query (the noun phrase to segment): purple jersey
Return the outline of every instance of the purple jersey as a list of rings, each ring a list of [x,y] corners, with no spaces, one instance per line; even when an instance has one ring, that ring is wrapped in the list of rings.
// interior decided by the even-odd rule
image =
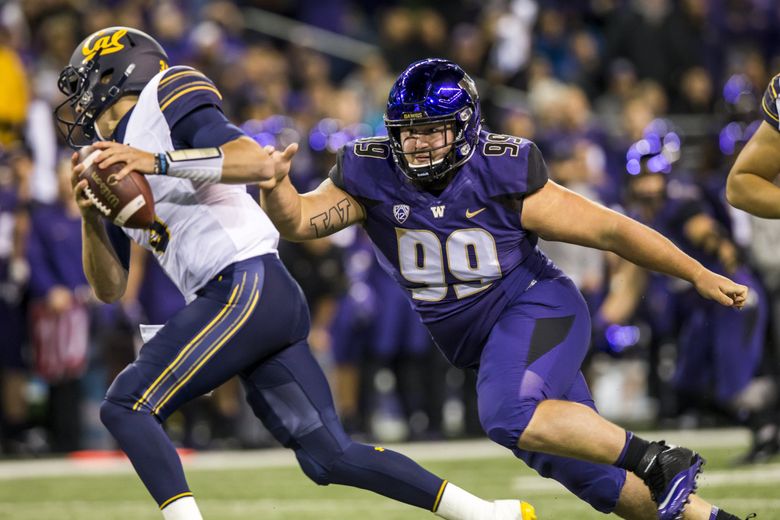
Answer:
[[[546,166],[537,147],[526,139],[482,132],[477,150],[440,194],[424,191],[407,179],[395,165],[387,138],[362,139],[346,145],[330,175],[334,183],[361,203],[366,211],[365,228],[372,240],[382,267],[402,286],[442,351],[454,365],[462,367],[477,364],[481,347],[498,315],[510,300],[538,280],[561,274],[536,246],[537,236],[523,229],[520,219],[524,197],[542,187],[548,178]]]

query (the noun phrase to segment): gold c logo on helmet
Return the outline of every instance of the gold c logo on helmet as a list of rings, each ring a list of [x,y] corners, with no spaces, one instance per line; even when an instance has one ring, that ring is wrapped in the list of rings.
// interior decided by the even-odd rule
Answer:
[[[93,42],[87,41],[82,48],[82,52],[85,57],[83,61],[88,61],[92,59],[97,55],[104,55],[113,53],[124,49],[124,45],[120,41],[122,37],[126,35],[127,29],[121,29],[112,34],[98,38]],[[94,34],[98,36],[105,31],[100,31]]]

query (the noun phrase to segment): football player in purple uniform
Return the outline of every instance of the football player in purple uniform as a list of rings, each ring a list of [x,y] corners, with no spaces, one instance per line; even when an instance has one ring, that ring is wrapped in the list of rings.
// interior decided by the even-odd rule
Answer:
[[[516,500],[486,502],[448,483],[395,451],[353,442],[344,431],[336,414],[328,384],[307,343],[311,321],[301,290],[277,256],[278,233],[243,185],[273,178],[274,162],[262,148],[226,119],[222,112],[220,91],[205,75],[189,67],[169,66],[167,54],[156,41],[143,32],[125,27],[111,27],[90,35],[77,47],[59,79],[60,90],[69,97],[57,109],[57,118],[67,129],[66,138],[71,146],[93,145],[102,151],[94,161],[103,167],[125,161],[125,171],[135,170],[147,175],[154,196],[156,220],[149,230],[106,226],[83,193],[86,181],[78,179],[85,166],[73,155],[72,183],[82,216],[83,268],[98,298],[108,302],[120,299],[127,286],[130,239],[151,252],[185,297],[187,305],[173,315],[141,349],[137,359],[116,376],[101,406],[101,419],[124,451],[167,520],[201,520],[201,514],[188,485],[177,452],[161,425],[177,408],[237,375],[242,381],[251,409],[280,443],[293,450],[304,473],[319,485],[342,484],[367,489],[405,503],[430,510],[445,518],[464,520],[535,519],[532,506]]]
[[[285,238],[298,241],[326,236],[352,224],[362,224],[374,242],[380,262],[404,289],[445,356],[456,366],[476,368],[480,420],[489,437],[510,450],[545,477],[553,477],[599,511],[633,519],[735,519],[693,495],[703,458],[689,449],[646,441],[599,416],[580,369],[590,341],[590,321],[586,305],[575,285],[536,248],[537,236],[611,251],[639,265],[690,281],[702,296],[730,307],[742,308],[748,289],[712,272],[674,246],[668,239],[639,223],[585,199],[549,180],[539,148],[526,139],[483,131],[477,91],[471,78],[456,64],[442,59],[426,59],[410,65],[399,77],[390,92],[385,117],[388,136],[357,140],[343,147],[328,178],[315,190],[300,196],[287,177],[296,145],[279,152],[269,149],[277,164],[275,178],[262,183],[261,204]]]

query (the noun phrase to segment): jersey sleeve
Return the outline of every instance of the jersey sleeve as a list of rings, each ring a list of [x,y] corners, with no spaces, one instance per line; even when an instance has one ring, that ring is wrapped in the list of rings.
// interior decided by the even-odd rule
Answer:
[[[360,139],[346,144],[338,151],[336,163],[329,173],[329,177],[336,186],[363,204],[370,204],[370,201],[382,199],[382,194],[392,182],[395,165],[391,152],[389,142],[385,137],[370,138]]]
[[[547,182],[549,178],[549,174],[546,164],[538,147],[534,143],[530,143],[527,159],[526,170],[527,171],[525,193],[530,194],[543,187]]]
[[[222,106],[222,96],[212,81],[196,69],[176,67],[169,70],[160,81],[158,87],[158,100],[160,108],[170,128],[174,127],[181,119],[198,108],[204,106],[216,106],[220,111]]]
[[[213,105],[205,106],[199,107],[182,117],[175,126],[171,128],[171,138],[175,149],[218,147],[245,135],[243,131],[231,123],[219,109]]]
[[[776,130],[780,131],[780,117],[778,114],[778,105],[777,107],[778,95],[780,92],[780,73],[777,76],[773,77],[766,89],[761,104],[761,111],[764,120],[772,126]]]
[[[335,185],[343,191],[349,192],[345,184],[343,164],[344,160],[345,148],[338,149],[336,162],[329,172],[328,176],[333,183]]]
[[[483,142],[483,156],[476,159],[485,161],[484,168],[490,173],[481,177],[490,196],[508,197],[517,200],[533,193],[543,187],[549,178],[548,170],[539,148],[532,142],[523,138],[498,134],[490,134]]]

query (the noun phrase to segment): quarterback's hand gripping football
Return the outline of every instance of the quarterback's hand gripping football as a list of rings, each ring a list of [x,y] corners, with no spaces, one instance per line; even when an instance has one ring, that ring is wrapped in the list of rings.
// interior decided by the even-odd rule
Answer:
[[[144,175],[152,175],[155,171],[155,158],[154,154],[140,150],[124,144],[108,141],[99,141],[92,145],[92,150],[100,150],[103,152],[95,159],[95,164],[102,169],[106,169],[112,165],[118,163],[125,163],[124,167],[114,176],[117,183],[132,171],[135,171]]]
[[[273,176],[269,179],[262,181],[257,185],[263,190],[270,191],[274,189],[283,179],[289,175],[292,159],[299,148],[297,143],[292,143],[285,148],[284,151],[277,151],[274,147],[269,145],[263,148],[269,155],[273,165]]]
[[[82,216],[85,220],[96,220],[100,218],[100,214],[94,206],[92,200],[87,197],[84,191],[88,185],[88,181],[79,177],[85,168],[84,164],[80,162],[81,157],[78,152],[74,152],[71,157],[71,183],[73,191],[73,195]],[[85,158],[89,154],[88,147],[82,150]]]
[[[748,287],[744,285],[738,284],[727,278],[702,267],[693,280],[694,285],[699,294],[705,298],[714,300],[725,306],[740,309],[744,306],[747,298],[748,291]]]

